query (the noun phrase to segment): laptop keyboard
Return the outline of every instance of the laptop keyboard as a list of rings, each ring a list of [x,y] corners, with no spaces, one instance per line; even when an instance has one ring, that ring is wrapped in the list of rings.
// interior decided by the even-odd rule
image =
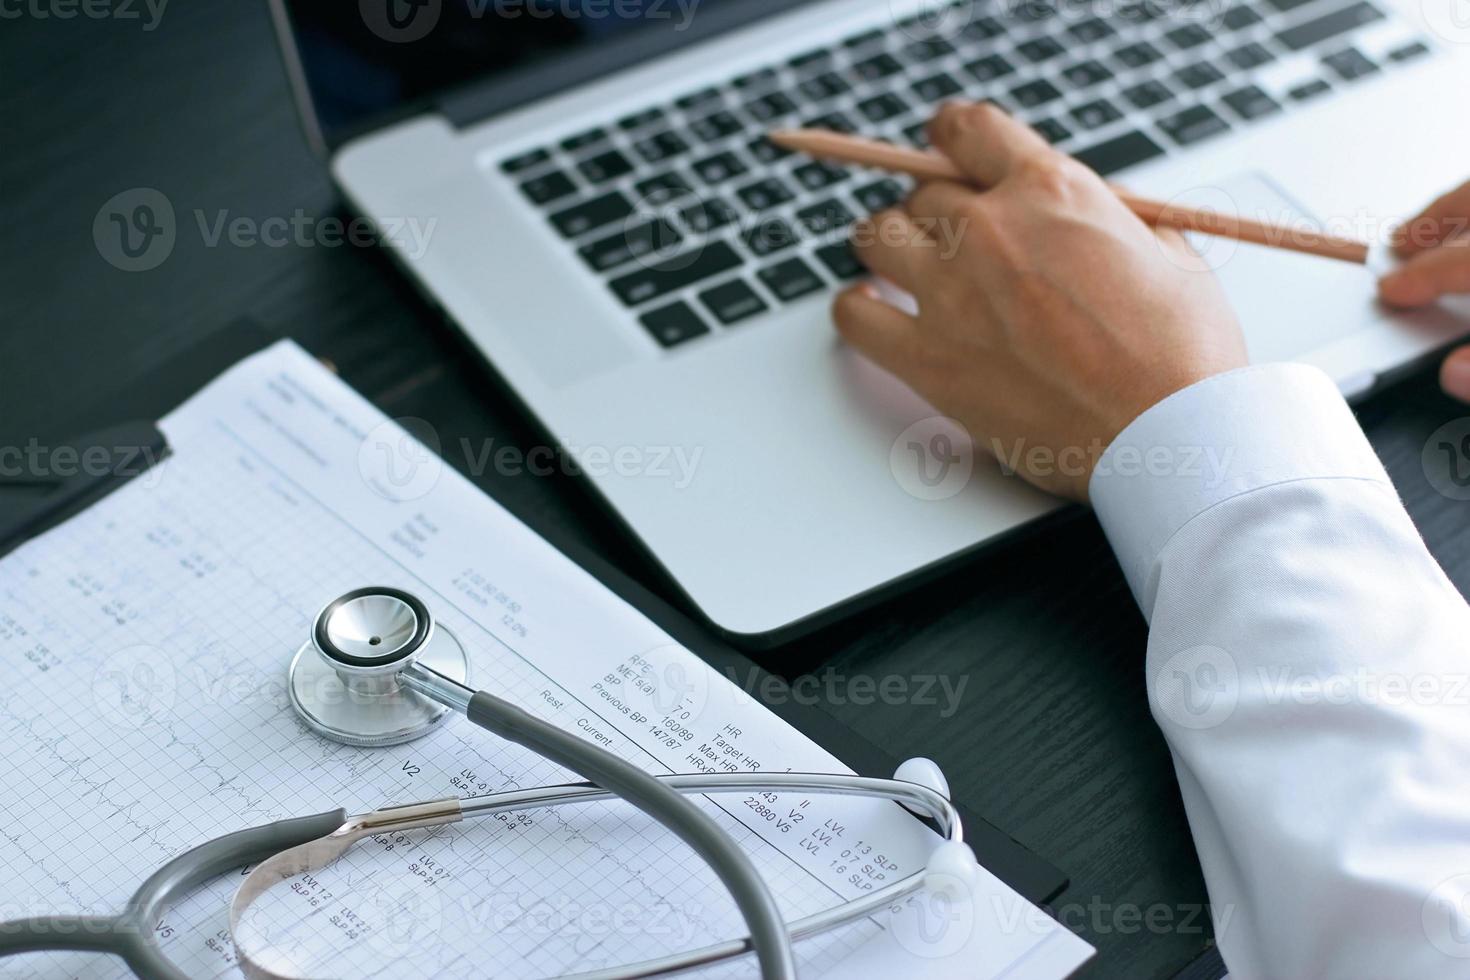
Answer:
[[[942,21],[962,28],[935,33],[916,19],[854,36],[624,116],[611,125],[585,130],[500,162],[502,170],[659,344],[670,348],[716,333],[864,274],[845,241],[852,220],[902,201],[910,181],[794,156],[767,142],[762,133],[774,126],[815,126],[925,146],[924,125],[938,103],[957,98],[994,101],[1035,127],[1044,137],[1104,175],[1206,141],[1430,53],[1428,44],[1406,35],[1371,56],[1352,43],[1388,19],[1375,0],[1227,0],[1229,7],[1200,2],[1196,21],[1178,0],[1121,0],[1110,17],[1082,16],[1035,0],[1002,13],[979,4]]]

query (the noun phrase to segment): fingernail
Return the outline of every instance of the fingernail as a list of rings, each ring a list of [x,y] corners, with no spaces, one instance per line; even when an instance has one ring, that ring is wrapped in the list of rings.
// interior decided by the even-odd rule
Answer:
[[[1444,363],[1441,373],[1441,384],[1446,393],[1463,401],[1470,402],[1470,348],[1464,348],[1453,353]]]

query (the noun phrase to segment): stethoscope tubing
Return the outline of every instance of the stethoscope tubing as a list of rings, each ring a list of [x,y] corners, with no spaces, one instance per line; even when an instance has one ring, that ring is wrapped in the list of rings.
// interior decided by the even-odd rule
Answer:
[[[670,789],[685,795],[751,792],[802,792],[889,800],[930,818],[946,841],[963,843],[963,825],[957,810],[943,794],[923,785],[898,780],[836,774],[777,773],[666,774],[655,778]],[[621,799],[616,793],[588,782],[505,791],[467,799],[398,806],[348,817],[342,826],[318,841],[304,842],[299,849],[305,852],[332,837],[356,840],[395,820],[419,828],[501,813]],[[800,940],[876,914],[918,891],[924,885],[926,873],[922,869],[886,886],[782,926],[792,942]],[[754,951],[748,935],[641,962],[575,975],[573,980],[626,980],[676,973],[739,957]],[[231,911],[232,925],[239,920],[250,903],[265,891],[264,883],[252,878],[258,874],[284,881],[286,874],[327,866],[351,845],[343,840],[339,846],[321,849],[330,859],[308,864],[293,860],[280,870],[263,863],[241,885],[239,894],[252,896],[241,906],[238,899]],[[292,975],[272,971],[251,956],[236,940],[237,947],[248,976],[281,979]],[[422,820],[424,813],[438,814]]]
[[[505,791],[461,800],[440,801],[443,806],[412,804],[349,817],[343,809],[278,821],[215,838],[176,856],[146,880],[129,901],[126,910],[115,916],[56,916],[0,923],[0,957],[26,952],[63,950],[103,952],[121,956],[141,980],[187,980],[188,975],[169,962],[151,928],[170,905],[180,901],[190,889],[236,868],[258,863],[257,872],[275,855],[330,838],[343,830],[432,809],[443,816],[414,823],[421,828],[499,813],[616,800],[618,795],[588,782]],[[896,780],[836,774],[775,773],[669,774],[654,778],[681,794],[787,791],[884,799],[908,806],[934,822],[941,837],[963,843],[962,821],[948,798],[927,786]],[[925,876],[922,870],[872,892],[785,925],[793,942],[875,914],[921,889]],[[749,937],[741,937],[651,960],[578,975],[575,980],[628,980],[679,972],[745,955],[752,950]],[[240,947],[242,961],[251,962],[248,952]],[[240,891],[251,886],[248,876]]]

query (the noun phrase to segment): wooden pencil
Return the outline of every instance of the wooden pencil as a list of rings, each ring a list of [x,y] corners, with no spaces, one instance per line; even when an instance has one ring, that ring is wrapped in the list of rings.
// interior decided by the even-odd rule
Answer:
[[[1369,246],[1363,242],[1308,228],[1256,221],[1213,210],[1153,200],[1113,187],[1114,192],[1133,212],[1150,225],[1226,238],[1360,264],[1368,262]],[[787,129],[770,132],[769,139],[779,146],[815,157],[908,174],[920,180],[945,180],[973,183],[953,162],[939,153],[912,149],[852,135],[817,129]]]

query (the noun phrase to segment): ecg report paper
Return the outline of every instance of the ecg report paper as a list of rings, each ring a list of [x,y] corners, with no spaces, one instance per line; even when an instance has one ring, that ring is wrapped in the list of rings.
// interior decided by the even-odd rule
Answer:
[[[578,780],[576,776],[452,716],[429,736],[397,747],[355,748],[322,739],[297,720],[285,693],[286,668],[322,605],[355,587],[387,584],[418,594],[469,650],[472,686],[484,687],[657,773],[746,770],[847,771],[836,759],[754,701],[499,507],[292,343],[284,341],[236,365],[161,422],[174,454],[91,508],[0,561],[0,657],[17,680],[0,693],[1,920],[77,912],[114,913],[146,876],[176,853],[230,830],[340,807],[356,813],[386,805]],[[744,934],[743,922],[717,880],[682,843],[624,803],[607,802],[517,813],[362,841],[333,866],[280,883],[258,902],[241,936],[258,959],[291,975],[318,977],[540,977],[604,968]],[[797,945],[805,977],[866,976],[876,967],[901,976],[1064,977],[1082,963],[1092,949],[985,872],[974,901],[955,907],[923,892],[885,913]],[[790,919],[812,913],[921,869],[936,836],[894,803],[781,792],[695,798],[755,859]],[[240,977],[225,913],[239,874],[208,884],[153,925],[169,954],[192,977]],[[0,977],[126,977],[122,961],[93,953],[35,953],[0,961]],[[753,976],[750,958],[704,971],[713,976]]]

